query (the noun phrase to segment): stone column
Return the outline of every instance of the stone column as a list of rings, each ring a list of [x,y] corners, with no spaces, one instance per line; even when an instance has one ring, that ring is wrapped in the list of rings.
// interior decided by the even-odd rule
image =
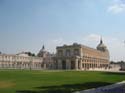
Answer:
[[[66,61],[66,69],[70,69],[69,70],[71,69],[71,62],[68,58]]]
[[[85,69],[85,61],[83,64],[83,69]]]
[[[62,69],[62,60],[59,59],[58,62],[58,69]]]
[[[78,70],[78,59],[75,59],[75,69]]]
[[[46,65],[45,63],[43,68],[46,69]]]
[[[82,60],[80,60],[80,70],[82,70]]]

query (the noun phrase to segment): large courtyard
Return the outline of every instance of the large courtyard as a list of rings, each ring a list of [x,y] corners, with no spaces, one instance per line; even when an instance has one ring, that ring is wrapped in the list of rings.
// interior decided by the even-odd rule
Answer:
[[[74,91],[77,91],[86,89],[93,88],[101,86],[103,86],[111,84],[125,80],[125,73],[102,72],[86,71],[49,71],[40,71],[34,70],[36,71],[24,70],[0,70],[0,93],[70,93]]]

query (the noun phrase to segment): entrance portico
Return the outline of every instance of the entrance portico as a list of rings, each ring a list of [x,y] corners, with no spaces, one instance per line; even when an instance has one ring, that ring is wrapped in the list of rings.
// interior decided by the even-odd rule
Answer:
[[[58,69],[71,70],[71,69],[74,70],[72,69],[76,70],[81,69],[82,65],[80,60],[78,58],[74,59],[70,59],[66,58],[68,59],[63,60],[65,59],[58,59]]]

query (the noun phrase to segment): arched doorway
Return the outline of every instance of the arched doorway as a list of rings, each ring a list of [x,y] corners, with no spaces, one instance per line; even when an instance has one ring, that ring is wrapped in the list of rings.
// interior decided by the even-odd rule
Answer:
[[[62,69],[66,69],[66,61],[64,59],[62,62]]]
[[[75,61],[71,61],[71,69],[75,69]]]

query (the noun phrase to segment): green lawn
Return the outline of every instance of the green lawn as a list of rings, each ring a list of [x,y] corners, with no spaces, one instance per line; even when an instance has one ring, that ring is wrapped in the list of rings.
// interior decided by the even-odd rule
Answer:
[[[100,72],[96,72],[78,71],[38,71],[20,70],[0,70],[0,93],[70,93],[74,91],[80,90],[102,86],[111,84],[125,80],[125,73],[118,73]]]

